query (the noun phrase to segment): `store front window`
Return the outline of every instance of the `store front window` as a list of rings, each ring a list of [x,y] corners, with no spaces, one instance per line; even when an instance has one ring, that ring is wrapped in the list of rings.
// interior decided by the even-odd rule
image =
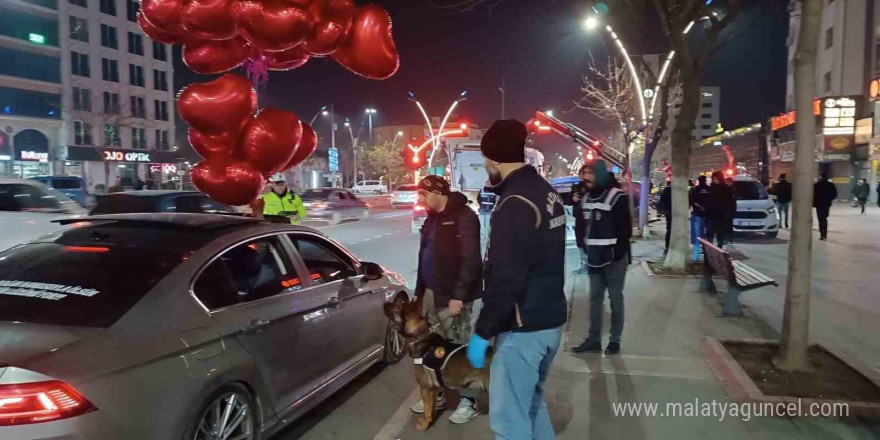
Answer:
[[[42,132],[32,129],[27,129],[16,134],[13,138],[13,145],[15,152],[13,164],[13,174],[18,177],[27,178],[50,175],[48,139]]]

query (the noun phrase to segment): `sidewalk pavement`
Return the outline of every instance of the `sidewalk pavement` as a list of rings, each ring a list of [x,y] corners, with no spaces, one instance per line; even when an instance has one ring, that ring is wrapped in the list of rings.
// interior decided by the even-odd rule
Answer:
[[[637,262],[647,258],[659,258],[663,247],[662,240],[636,241],[633,247],[634,264],[629,267],[625,291],[626,319],[620,355],[607,357],[599,354],[575,355],[569,349],[579,344],[586,335],[588,327],[588,277],[568,275],[565,291],[571,296],[571,318],[565,330],[562,348],[555,361],[546,388],[546,398],[553,423],[559,440],[612,439],[880,439],[880,426],[818,418],[752,418],[747,421],[728,416],[719,421],[719,416],[676,417],[616,415],[613,406],[617,403],[659,403],[658,414],[664,411],[667,403],[710,402],[729,403],[729,399],[704,360],[700,349],[702,337],[711,336],[722,339],[779,339],[778,322],[769,325],[747,309],[745,318],[718,318],[721,309],[717,299],[696,291],[700,280],[648,277]],[[493,440],[487,416],[482,416],[465,425],[454,425],[446,422],[450,409],[440,415],[438,421],[427,432],[416,432],[409,422],[394,438],[402,440],[464,438],[471,440]],[[784,288],[769,287],[744,295],[780,298],[784,293]],[[568,274],[579,260],[575,249],[567,249]],[[606,300],[604,320],[606,344],[611,311]]]

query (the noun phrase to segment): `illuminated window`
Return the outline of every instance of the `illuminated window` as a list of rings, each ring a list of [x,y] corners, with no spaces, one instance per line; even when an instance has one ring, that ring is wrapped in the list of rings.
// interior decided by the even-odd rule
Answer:
[[[89,42],[89,36],[88,21],[85,19],[77,17],[71,15],[69,18],[70,32],[70,38],[74,40],[85,42]]]

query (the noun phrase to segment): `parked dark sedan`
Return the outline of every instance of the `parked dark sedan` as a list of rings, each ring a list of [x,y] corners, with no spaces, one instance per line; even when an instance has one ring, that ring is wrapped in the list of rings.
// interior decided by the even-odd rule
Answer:
[[[317,188],[307,190],[300,195],[308,212],[308,220],[325,220],[334,225],[344,220],[365,220],[369,218],[369,206],[363,201],[359,199],[349,190],[340,188]]]
[[[107,214],[144,213],[234,213],[236,209],[213,200],[203,193],[192,191],[146,190],[144,191],[130,191],[97,196],[96,206],[91,210],[90,215]]]

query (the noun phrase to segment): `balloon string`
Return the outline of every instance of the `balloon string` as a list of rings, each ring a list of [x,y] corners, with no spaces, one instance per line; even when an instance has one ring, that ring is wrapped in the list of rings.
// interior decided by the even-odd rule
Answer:
[[[257,54],[246,60],[243,67],[247,76],[256,87],[264,87],[268,82],[269,77],[268,70],[268,60],[261,54]]]

